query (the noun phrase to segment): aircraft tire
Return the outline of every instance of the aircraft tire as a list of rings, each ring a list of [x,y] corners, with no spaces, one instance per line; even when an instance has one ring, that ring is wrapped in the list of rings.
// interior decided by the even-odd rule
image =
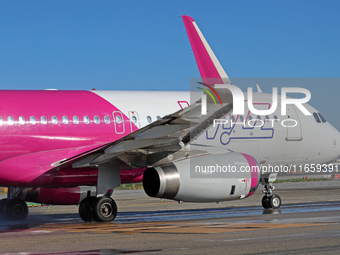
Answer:
[[[28,208],[26,202],[23,200],[18,198],[14,198],[7,201],[7,202],[4,209],[4,213],[7,218],[13,220],[25,220],[28,214]]]
[[[94,207],[94,215],[95,219],[99,222],[110,222],[115,219],[115,218],[117,214],[117,206],[115,202],[112,198],[104,196],[102,197],[98,197],[95,202]]]
[[[262,201],[262,205],[264,209],[268,209],[272,208],[270,206],[270,196],[263,196]]]
[[[92,222],[94,219],[94,214],[93,210],[95,201],[96,201],[96,197],[92,196],[88,197],[87,197],[82,200],[79,206],[79,215],[82,220],[86,222]]]
[[[272,209],[276,209],[280,208],[281,204],[281,202],[282,202],[280,197],[278,195],[274,194],[271,196],[270,196],[269,200],[270,206]]]
[[[0,217],[4,215],[4,212],[5,206],[8,200],[7,198],[3,198],[5,199],[1,199],[0,202]]]

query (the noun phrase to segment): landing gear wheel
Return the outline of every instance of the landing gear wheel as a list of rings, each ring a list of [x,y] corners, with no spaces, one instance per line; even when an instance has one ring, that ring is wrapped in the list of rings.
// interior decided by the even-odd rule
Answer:
[[[277,173],[268,173],[270,174],[265,174],[261,176],[262,183],[264,186],[264,190],[262,191],[265,195],[262,199],[262,206],[266,209],[276,209],[280,208],[281,204],[281,198],[277,195],[272,193],[275,188],[273,185],[273,184],[276,179],[277,175]]]
[[[88,197],[87,197],[81,201],[79,208],[79,214],[82,220],[86,222],[92,222],[94,219],[94,214],[93,210],[95,201],[96,201],[96,197],[92,196]]]
[[[7,198],[3,198],[5,199],[1,199],[0,202],[0,217],[4,215],[4,209],[6,204],[8,200]]]
[[[278,195],[274,194],[269,196],[264,196],[262,199],[262,205],[264,209],[276,209],[280,208],[281,204],[281,199]]]
[[[270,205],[270,196],[264,196],[262,199],[262,205],[264,209],[268,209],[271,208]]]
[[[4,211],[6,217],[12,220],[25,220],[28,214],[28,208],[26,202],[21,199],[17,198],[12,199],[8,200],[5,206]]]
[[[112,198],[107,197],[103,196],[105,197],[98,197],[95,202],[94,209],[94,215],[95,219],[99,222],[109,222],[115,219],[115,218],[117,214],[117,206],[115,202]]]
[[[274,194],[271,196],[270,197],[269,202],[272,209],[276,209],[280,208],[281,204],[281,199],[278,195]]]

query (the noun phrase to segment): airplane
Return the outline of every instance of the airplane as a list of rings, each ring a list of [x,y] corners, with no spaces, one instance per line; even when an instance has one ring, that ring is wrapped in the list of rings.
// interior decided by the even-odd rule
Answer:
[[[117,205],[111,197],[115,189],[123,183],[143,182],[145,193],[151,197],[166,198],[181,202],[219,202],[243,199],[251,196],[262,182],[265,194],[262,200],[262,207],[275,209],[281,207],[281,198],[273,192],[276,173],[263,173],[263,167],[322,166],[340,156],[340,133],[314,108],[306,103],[302,105],[313,115],[305,115],[294,105],[288,105],[286,115],[280,115],[281,105],[269,116],[254,116],[245,103],[245,114],[233,114],[233,104],[226,88],[231,82],[193,19],[188,16],[182,16],[203,82],[199,83],[202,92],[110,91],[91,90],[87,91],[61,91],[57,90],[27,91],[4,90],[0,92],[1,109],[0,114],[0,186],[8,187],[7,198],[0,200],[0,214],[7,219],[24,220],[28,214],[27,202],[66,205],[79,205],[79,216],[86,222],[108,222],[114,220],[117,214]],[[272,93],[263,93],[258,86],[258,92],[253,95],[253,103],[260,109],[269,109],[272,102]],[[298,126],[288,127],[278,124],[282,118],[296,120]],[[209,95],[221,95],[219,106]],[[228,171],[212,176],[218,168]],[[215,119],[224,121],[215,126]],[[205,100],[206,104],[205,115],[202,111]],[[256,169],[256,171],[242,171],[242,169]],[[248,100],[246,92],[243,97]]]

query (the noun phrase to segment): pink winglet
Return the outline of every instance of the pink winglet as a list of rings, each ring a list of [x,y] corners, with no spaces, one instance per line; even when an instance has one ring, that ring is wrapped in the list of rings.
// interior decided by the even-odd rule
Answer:
[[[202,78],[203,82],[210,85],[219,84],[223,84],[222,78],[220,76],[208,52],[205,47],[201,38],[193,23],[196,22],[190,17],[183,14],[182,18],[192,47],[197,64]]]

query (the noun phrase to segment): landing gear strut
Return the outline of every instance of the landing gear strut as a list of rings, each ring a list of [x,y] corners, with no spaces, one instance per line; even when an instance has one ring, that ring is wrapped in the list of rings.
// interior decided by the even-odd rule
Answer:
[[[276,173],[272,173],[270,174],[266,174],[262,175],[262,183],[264,186],[264,190],[262,191],[265,195],[262,199],[262,205],[264,209],[276,209],[280,208],[281,204],[281,198],[277,195],[272,193],[275,188],[273,185],[273,183],[276,179],[277,174]]]
[[[115,202],[111,197],[113,190],[121,184],[119,164],[118,160],[111,162],[99,165],[98,171],[97,184],[96,196],[89,196],[83,199],[80,204],[79,209],[79,214],[82,220],[86,222],[90,222],[94,221],[101,222],[109,222],[115,219],[117,212],[117,206]]]
[[[0,200],[0,216],[3,216],[11,220],[25,220],[28,214],[28,209],[27,205],[25,201],[21,199],[16,197],[16,195],[21,191],[19,190],[18,190],[13,187],[9,187],[8,190],[8,197]]]
[[[80,203],[79,210],[79,214],[82,220],[86,222],[98,221],[99,222],[109,222],[115,219],[115,218],[117,214],[117,206],[115,202],[112,198],[106,196],[98,197],[91,196],[86,198]]]

